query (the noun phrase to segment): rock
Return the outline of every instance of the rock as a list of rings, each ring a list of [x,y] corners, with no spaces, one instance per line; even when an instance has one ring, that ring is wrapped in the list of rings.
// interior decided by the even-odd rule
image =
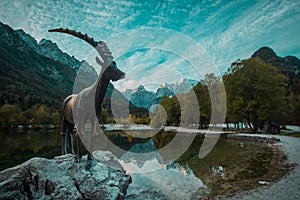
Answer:
[[[113,154],[108,151],[94,151],[93,154],[94,159],[116,170],[124,171],[123,167],[121,165],[118,160],[118,158],[113,155]]]
[[[87,156],[84,156],[82,163],[75,163],[74,155],[69,154],[53,158],[55,159],[37,158],[33,158],[22,164],[12,168],[10,168],[0,172],[0,199],[124,199],[128,187],[131,182],[131,177],[125,174],[124,170],[119,163],[116,157],[109,152],[97,151],[93,152],[95,160],[87,160]]]
[[[167,200],[172,199],[167,196],[168,195],[163,194],[160,190],[153,188],[147,188],[140,185],[133,185],[132,187],[131,185],[128,195],[124,198],[127,200],[153,200],[151,199],[160,200]]]
[[[259,184],[262,185],[268,185],[270,183],[266,181],[259,181]]]
[[[53,182],[51,180],[47,179],[45,183],[45,194],[48,195],[49,195],[54,192],[55,188],[55,186]]]

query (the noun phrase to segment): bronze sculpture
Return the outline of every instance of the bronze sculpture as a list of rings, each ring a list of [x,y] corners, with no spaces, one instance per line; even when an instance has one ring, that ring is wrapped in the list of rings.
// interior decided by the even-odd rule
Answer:
[[[62,145],[61,150],[62,154],[67,154],[66,141],[66,137],[68,136],[69,143],[70,145],[71,153],[74,154],[73,139],[73,131],[75,124],[76,126],[77,147],[76,158],[77,162],[81,162],[82,152],[80,141],[80,135],[84,134],[84,126],[87,120],[90,120],[92,127],[92,132],[96,132],[99,127],[98,123],[101,113],[101,105],[105,95],[107,88],[109,84],[110,80],[116,81],[125,77],[125,73],[118,69],[115,61],[113,61],[113,57],[109,49],[106,44],[102,41],[97,42],[92,38],[79,32],[73,30],[58,28],[60,29],[53,29],[48,32],[60,32],[72,35],[79,38],[84,40],[95,48],[101,57],[101,60],[96,56],[96,62],[102,67],[98,77],[95,83],[89,87],[86,88],[77,94],[69,95],[63,102],[60,111],[60,128],[62,132]],[[88,154],[88,159],[92,159],[91,151]],[[91,143],[92,146],[93,137]]]

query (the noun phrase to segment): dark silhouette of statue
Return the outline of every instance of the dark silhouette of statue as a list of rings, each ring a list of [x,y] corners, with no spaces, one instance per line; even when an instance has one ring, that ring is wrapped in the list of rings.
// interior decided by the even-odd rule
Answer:
[[[96,56],[96,62],[102,67],[98,77],[95,83],[89,87],[84,89],[79,93],[68,96],[63,102],[60,111],[60,126],[62,137],[62,144],[61,151],[63,155],[67,153],[66,143],[67,137],[70,145],[71,153],[74,154],[73,139],[73,131],[75,124],[76,126],[77,148],[76,159],[79,163],[81,161],[82,153],[80,137],[84,134],[86,122],[89,121],[91,125],[92,134],[96,134],[99,129],[99,120],[101,113],[101,105],[108,87],[110,80],[115,81],[119,80],[125,77],[125,73],[118,69],[115,61],[113,61],[113,57],[108,47],[103,41],[97,42],[92,38],[79,32],[73,30],[58,28],[60,29],[53,29],[48,32],[61,32],[75,36],[87,42],[95,48],[101,57],[101,59]],[[90,150],[93,150],[93,136],[91,139]],[[88,159],[92,159],[91,151],[88,154]]]

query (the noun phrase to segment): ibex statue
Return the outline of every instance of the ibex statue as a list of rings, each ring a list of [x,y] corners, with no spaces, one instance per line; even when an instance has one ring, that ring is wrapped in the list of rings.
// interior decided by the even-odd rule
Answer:
[[[48,32],[60,32],[72,35],[79,38],[84,40],[95,48],[101,57],[101,60],[96,56],[96,62],[102,67],[99,76],[94,84],[78,93],[69,96],[63,101],[60,112],[60,126],[62,137],[62,145],[61,150],[62,154],[67,154],[66,141],[66,137],[68,136],[69,143],[70,145],[71,153],[74,154],[73,139],[73,129],[76,124],[77,149],[76,154],[76,161],[81,162],[82,152],[80,138],[79,136],[83,134],[85,124],[88,119],[92,125],[92,131],[96,132],[98,128],[98,120],[101,114],[101,105],[105,95],[110,80],[115,81],[119,80],[125,77],[125,73],[118,69],[115,61],[113,61],[113,57],[109,49],[106,44],[102,41],[97,42],[92,38],[79,32],[73,30],[58,28],[60,29],[53,29]],[[91,151],[88,154],[88,159],[92,159]]]

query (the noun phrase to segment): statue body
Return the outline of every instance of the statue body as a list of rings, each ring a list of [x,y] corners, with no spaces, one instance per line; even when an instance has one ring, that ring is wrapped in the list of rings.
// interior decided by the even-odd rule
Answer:
[[[91,38],[78,32],[66,29],[54,29],[48,31],[53,32],[61,32],[73,35],[80,38],[84,40],[93,46],[98,52],[102,59],[101,61],[97,56],[95,61],[102,67],[98,77],[95,83],[89,87],[83,90],[77,94],[73,94],[64,99],[60,111],[60,124],[62,139],[61,153],[66,155],[67,151],[67,147],[66,143],[68,138],[71,153],[75,154],[73,142],[73,132],[75,125],[76,127],[77,146],[76,159],[79,163],[80,159],[81,161],[82,153],[80,138],[80,135],[84,134],[84,127],[86,122],[89,120],[92,126],[91,129],[94,135],[99,129],[99,125],[98,121],[100,117],[101,113],[101,106],[107,89],[110,81],[116,81],[121,79],[125,77],[125,73],[118,69],[116,63],[113,59],[111,53],[105,43],[101,41],[100,42],[96,42]],[[90,151],[87,158],[92,159]],[[93,149],[92,145],[89,150]],[[91,146],[93,143],[91,140]]]

